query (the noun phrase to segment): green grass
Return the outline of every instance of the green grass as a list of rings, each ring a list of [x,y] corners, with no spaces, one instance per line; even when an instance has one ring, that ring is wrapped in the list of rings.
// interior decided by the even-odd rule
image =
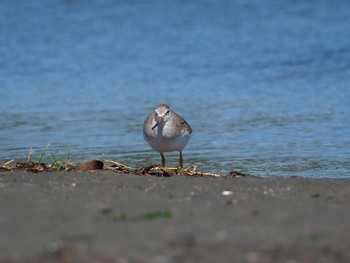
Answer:
[[[141,214],[134,217],[134,220],[138,221],[139,220],[151,220],[161,218],[171,218],[172,216],[172,212],[169,210],[155,210],[157,211],[153,211]]]
[[[47,152],[50,145],[50,143],[48,143],[43,153],[42,153],[40,158],[39,163],[44,163],[44,160],[45,162]]]
[[[50,165],[52,168],[59,169],[64,169],[71,168],[73,167],[71,154],[70,151],[70,144],[69,146],[68,144],[66,153],[59,153],[58,156],[51,153],[51,156],[53,160],[52,164]]]
[[[26,161],[27,163],[32,162],[32,158],[34,151],[35,150],[31,147],[28,154]]]
[[[72,168],[74,167],[72,163],[72,157],[70,151],[70,145],[67,146],[67,149],[65,153],[57,152],[59,153],[54,153],[50,151],[49,152],[50,143],[48,143],[44,150],[41,154],[39,159],[36,159],[34,154],[36,151],[32,146],[30,150],[26,159],[27,164],[28,163],[33,162],[43,163],[50,167],[54,169],[58,169],[59,170]]]
[[[318,242],[322,239],[322,235],[318,233],[308,233],[310,234],[306,234],[303,236],[299,236],[301,237],[297,238],[297,243],[304,244],[304,245],[317,243]]]
[[[145,221],[157,219],[161,218],[168,219],[172,217],[172,213],[171,210],[165,209],[163,210],[157,210],[148,212],[133,216],[129,216],[123,213],[113,213],[112,216],[112,220],[116,222],[129,221]]]

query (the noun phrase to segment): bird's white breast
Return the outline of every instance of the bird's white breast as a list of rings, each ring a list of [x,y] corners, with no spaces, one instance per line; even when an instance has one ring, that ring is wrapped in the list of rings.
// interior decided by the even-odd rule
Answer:
[[[174,130],[173,122],[170,119],[168,122],[162,123],[156,128],[151,130],[150,134],[144,135],[145,139],[153,149],[159,152],[163,152],[180,151],[186,146],[190,138],[189,132],[182,128],[178,131]],[[152,120],[152,128],[156,124],[156,120]]]

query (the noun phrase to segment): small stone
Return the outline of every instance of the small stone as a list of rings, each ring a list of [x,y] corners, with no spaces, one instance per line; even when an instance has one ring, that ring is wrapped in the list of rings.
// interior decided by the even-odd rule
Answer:
[[[51,241],[47,243],[46,248],[49,253],[55,253],[57,252],[59,247],[57,243],[53,241]]]
[[[259,214],[259,210],[255,209],[251,212],[251,214],[253,217],[257,217]]]
[[[80,164],[76,167],[76,171],[88,171],[99,170],[103,169],[104,164],[103,163],[102,161],[96,160],[91,160],[84,162]]]
[[[107,208],[104,208],[101,210],[102,214],[111,214],[113,211],[113,209],[109,207],[105,207]]]
[[[224,196],[226,196],[233,195],[233,191],[226,191],[228,190],[222,192],[223,197]]]
[[[312,198],[316,198],[320,197],[320,194],[318,193],[313,194],[311,196]]]
[[[227,201],[226,204],[228,205],[232,205],[233,206],[238,205],[239,201],[236,199],[231,199]]]

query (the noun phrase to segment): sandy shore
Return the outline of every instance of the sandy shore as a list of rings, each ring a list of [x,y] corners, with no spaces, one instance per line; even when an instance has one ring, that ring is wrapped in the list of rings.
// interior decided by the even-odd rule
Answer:
[[[31,173],[14,171],[0,173],[0,262],[153,262],[157,263],[192,262],[350,262],[350,179],[315,179],[292,178],[262,179],[249,177],[224,179],[175,176],[167,178],[118,174],[108,171],[91,173],[57,172]]]

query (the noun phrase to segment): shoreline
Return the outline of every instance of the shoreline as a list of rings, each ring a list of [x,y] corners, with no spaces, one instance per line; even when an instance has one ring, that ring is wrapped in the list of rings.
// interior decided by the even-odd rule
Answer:
[[[0,221],[0,262],[156,262],[281,262],[289,260],[304,262],[349,262],[350,256],[350,179],[314,179],[297,177],[285,178],[258,178],[254,177],[224,178],[195,177],[176,175],[170,177],[142,176],[131,174],[120,174],[110,171],[101,170],[93,172],[48,172],[32,173],[21,171],[0,172],[0,209],[2,215]]]

